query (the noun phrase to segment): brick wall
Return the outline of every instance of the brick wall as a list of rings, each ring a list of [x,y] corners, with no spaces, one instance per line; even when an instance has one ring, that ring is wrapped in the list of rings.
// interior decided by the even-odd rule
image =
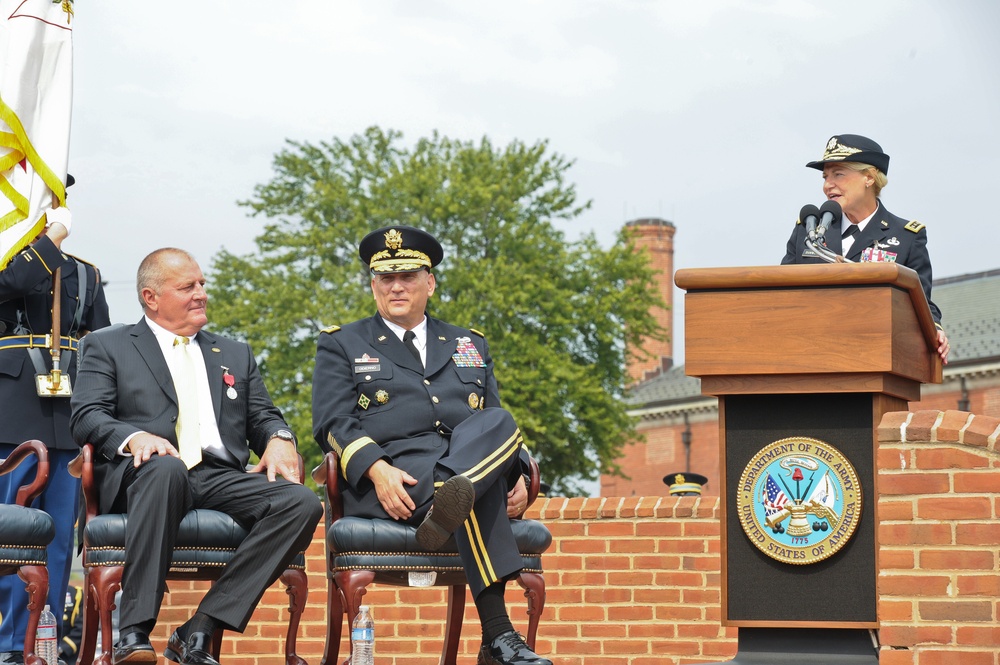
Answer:
[[[879,428],[879,602],[881,665],[1000,665],[1000,494],[999,419],[954,411],[886,414]],[[555,542],[543,558],[549,592],[536,646],[560,665],[669,665],[722,662],[735,656],[737,631],[720,625],[720,499],[707,497],[552,498],[537,501],[527,515],[547,523]],[[375,608],[377,665],[433,665],[438,662],[446,603],[443,589],[402,589],[375,585],[365,599]],[[266,593],[244,637],[225,640],[222,661],[227,665],[282,665],[282,647],[288,612],[285,592],[277,585]],[[326,586],[321,529],[306,557],[312,590],[299,636],[298,654],[312,665],[320,665],[326,629]],[[153,642],[161,650],[170,632],[192,612],[205,587],[203,583],[172,583]],[[478,620],[470,597],[468,601],[459,662],[473,664],[479,641]],[[517,629],[526,631],[525,601],[517,584],[508,585],[507,601]],[[346,632],[340,659],[347,655]]]
[[[1000,419],[956,411],[919,411],[886,414],[879,428],[879,575],[880,665],[997,665],[1000,661],[1000,493],[1000,459],[997,447]]]
[[[543,559],[547,586],[547,599],[536,646],[541,654],[556,654],[559,665],[671,665],[728,660],[736,654],[735,630],[720,627],[720,510],[718,498],[658,497],[650,498],[542,498],[528,511],[528,517],[544,520],[555,540]],[[443,639],[446,598],[442,588],[411,589],[374,585],[366,597],[376,620],[376,665],[437,665]],[[242,639],[227,634],[221,658],[226,665],[281,665],[288,597],[278,583],[267,592]],[[311,590],[299,637],[297,653],[312,665],[319,665],[324,645],[326,584],[320,528],[306,557]],[[170,633],[191,614],[208,584],[203,582],[172,582],[152,641],[160,653]],[[459,662],[474,663],[480,642],[479,624],[472,599],[468,597]],[[516,628],[524,633],[527,627],[526,601],[518,584],[508,583],[507,603]],[[340,657],[348,655],[346,627]]]

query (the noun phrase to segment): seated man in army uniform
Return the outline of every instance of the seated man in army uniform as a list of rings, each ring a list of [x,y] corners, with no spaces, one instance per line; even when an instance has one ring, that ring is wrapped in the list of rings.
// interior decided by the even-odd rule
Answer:
[[[405,225],[374,230],[360,242],[359,256],[370,272],[377,313],[370,318],[324,330],[318,341],[313,387],[314,435],[321,448],[339,453],[341,472],[348,485],[343,494],[346,515],[399,520],[418,525],[417,538],[422,547],[436,551],[454,534],[482,625],[483,641],[477,662],[481,665],[551,665],[551,661],[535,654],[513,628],[504,601],[504,586],[522,568],[509,517],[520,513],[528,502],[524,479],[526,459],[519,430],[511,415],[501,407],[491,356],[483,334],[426,316],[425,308],[437,285],[431,269],[443,259],[443,248],[431,234]]]

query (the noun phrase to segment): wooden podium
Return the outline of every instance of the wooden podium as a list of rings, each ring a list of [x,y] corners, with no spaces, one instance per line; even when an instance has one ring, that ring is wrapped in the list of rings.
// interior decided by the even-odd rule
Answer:
[[[830,264],[678,270],[675,284],[685,290],[685,373],[701,378],[702,392],[719,398],[722,517],[722,624],[754,628],[877,629],[876,596],[878,546],[875,477],[876,429],[884,412],[907,410],[907,401],[919,399],[921,383],[940,383],[942,372],[935,327],[916,272],[891,263]],[[749,522],[746,505],[737,505],[748,484],[736,487],[768,446],[798,437],[824,442],[841,453],[855,469],[861,489],[856,527],[836,553],[801,566],[777,560],[751,538],[741,522]],[[791,495],[796,492],[791,480],[779,479]],[[810,517],[818,529],[821,521]]]

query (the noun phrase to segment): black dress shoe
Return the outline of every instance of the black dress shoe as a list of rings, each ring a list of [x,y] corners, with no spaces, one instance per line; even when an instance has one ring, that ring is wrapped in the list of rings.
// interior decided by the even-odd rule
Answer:
[[[141,632],[131,632],[121,637],[114,647],[112,653],[112,665],[120,665],[127,664],[132,665],[142,663],[153,663],[157,662],[157,656],[151,644],[147,635]]]
[[[438,551],[470,515],[475,499],[475,492],[472,481],[467,477],[459,475],[448,479],[435,493],[433,505],[416,531],[416,540],[421,547],[428,551]]]
[[[481,646],[476,665],[552,665],[552,661],[539,656],[532,651],[517,632],[509,631],[502,634],[489,643]]]
[[[213,635],[203,632],[193,632],[186,637],[182,637],[176,629],[169,639],[167,647],[164,651],[164,657],[182,665],[221,665],[211,654]]]

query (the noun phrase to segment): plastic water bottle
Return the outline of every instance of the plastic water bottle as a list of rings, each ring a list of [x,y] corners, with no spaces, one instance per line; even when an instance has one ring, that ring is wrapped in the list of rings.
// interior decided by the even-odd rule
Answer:
[[[374,648],[375,634],[374,623],[369,606],[363,605],[359,607],[359,612],[354,620],[351,633],[351,665],[374,665]]]
[[[56,619],[48,604],[46,604],[40,616],[36,631],[35,642],[35,653],[40,657],[49,665],[58,665],[58,643]]]

